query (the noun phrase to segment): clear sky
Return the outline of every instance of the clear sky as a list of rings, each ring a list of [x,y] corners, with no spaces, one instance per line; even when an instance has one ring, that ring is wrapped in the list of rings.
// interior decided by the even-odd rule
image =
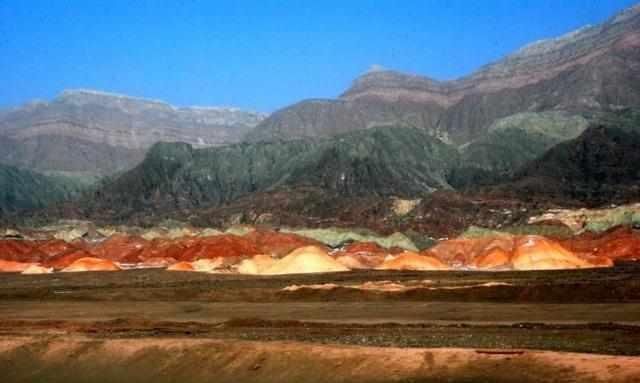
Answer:
[[[295,1],[137,0],[0,0],[0,106],[17,105],[31,99],[50,99],[65,88],[89,88],[164,100],[177,105],[231,105],[269,112],[305,98],[335,97],[348,87],[351,81],[373,64],[441,79],[459,77],[532,41],[559,35],[584,25],[602,22],[618,11],[634,4],[637,0],[302,0]]]

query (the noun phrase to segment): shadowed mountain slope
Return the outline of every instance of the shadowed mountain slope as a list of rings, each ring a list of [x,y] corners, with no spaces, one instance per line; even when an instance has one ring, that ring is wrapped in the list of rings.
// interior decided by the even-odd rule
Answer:
[[[518,195],[524,198],[540,198],[561,200],[566,199],[583,201],[591,205],[598,205],[637,198],[640,194],[640,135],[637,130],[615,128],[602,125],[589,128],[578,138],[558,144],[541,157],[523,167],[516,175],[514,181],[505,183],[494,188],[502,193]]]

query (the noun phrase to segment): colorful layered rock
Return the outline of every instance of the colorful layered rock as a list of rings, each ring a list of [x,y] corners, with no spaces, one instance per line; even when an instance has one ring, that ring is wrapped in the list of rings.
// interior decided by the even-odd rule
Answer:
[[[375,269],[383,263],[388,255],[402,253],[404,250],[400,248],[394,247],[387,249],[374,242],[354,242],[345,246],[334,254],[337,261],[341,263],[346,267],[350,269]]]
[[[52,239],[47,241],[46,241],[38,246],[38,250],[47,255],[47,257],[52,257],[57,255],[71,252],[77,250],[78,246],[65,241],[60,239]]]
[[[48,256],[37,249],[37,245],[35,242],[15,239],[0,240],[0,259],[11,261],[32,263],[36,263],[41,261]]]
[[[28,275],[45,274],[49,274],[53,272],[53,268],[46,267],[39,265],[35,264],[31,265],[21,272],[21,274]]]
[[[446,270],[450,269],[444,262],[434,257],[419,254],[414,252],[407,251],[392,257],[391,257],[379,266],[378,269],[383,270],[408,270],[423,271]]]
[[[618,227],[599,234],[587,232],[569,239],[562,241],[563,246],[575,252],[581,256],[596,262],[600,259],[605,258],[615,261],[631,261],[640,260],[640,231],[632,229],[628,227]]]
[[[260,249],[251,241],[245,238],[234,235],[227,234],[217,236],[189,239],[181,242],[187,249],[179,256],[178,260],[183,261],[192,261],[200,259],[210,259],[219,257],[226,258],[232,258],[243,259],[261,253]]]
[[[251,242],[256,246],[257,246],[262,254],[268,254],[277,257],[282,257],[301,247],[308,246],[312,246],[325,247],[322,243],[313,239],[290,233],[286,233],[277,231],[255,230],[244,235],[243,238]]]
[[[225,272],[236,271],[243,274],[275,274],[344,271],[357,269],[416,270],[476,269],[481,270],[533,270],[608,267],[619,261],[631,261],[640,259],[640,232],[629,227],[618,227],[601,233],[585,233],[566,239],[555,239],[532,235],[516,235],[494,231],[472,236],[466,236],[444,241],[420,253],[407,251],[395,247],[386,248],[375,242],[351,242],[334,251],[316,240],[292,233],[259,229],[250,231],[243,235],[225,234],[206,236],[188,236],[177,238],[156,238],[150,241],[135,235],[117,234],[100,241],[81,239],[71,243],[56,239],[32,240],[9,238],[0,240],[0,258],[4,263],[3,269],[20,273],[30,266],[37,265],[43,269],[32,268],[34,273],[50,269],[61,270],[69,267],[84,257],[109,261],[119,268],[156,267],[207,272]]]
[[[87,258],[95,258],[94,254],[91,253],[83,249],[77,249],[69,252],[56,255],[47,259],[44,265],[59,270],[63,269],[70,266],[75,262],[80,259]]]
[[[509,254],[513,250],[514,240],[513,236],[500,234],[495,236],[478,238],[459,238],[441,242],[432,248],[422,252],[422,254],[434,257],[453,267],[464,267],[474,264],[475,260],[493,249],[501,249]],[[487,259],[487,263],[496,263],[494,259]]]
[[[269,275],[308,273],[340,272],[350,270],[330,256],[323,248],[315,246],[307,246],[295,250],[283,258],[275,262],[263,271],[260,274]]]
[[[0,260],[0,273],[7,272],[13,272],[15,273],[22,272],[27,269],[34,264],[31,263],[19,262],[14,261]]]
[[[172,265],[167,268],[167,271],[184,271],[191,272],[195,271],[191,262],[187,262],[183,261],[182,262],[178,262]]]
[[[516,239],[515,248],[511,260],[514,270],[536,270],[567,269],[595,267],[591,263],[578,257],[572,252],[564,248],[558,243],[539,236],[527,236]]]
[[[269,255],[259,254],[249,259],[244,260],[239,263],[236,269],[237,273],[244,274],[255,275],[260,274],[271,267],[277,261]]]
[[[90,252],[99,258],[106,259],[122,263],[138,263],[140,260],[139,254],[149,245],[150,242],[140,237],[120,234],[116,234],[90,248]]]
[[[122,269],[111,260],[91,257],[85,257],[76,260],[71,264],[63,269],[62,268],[62,272],[77,272],[100,271],[118,271]]]

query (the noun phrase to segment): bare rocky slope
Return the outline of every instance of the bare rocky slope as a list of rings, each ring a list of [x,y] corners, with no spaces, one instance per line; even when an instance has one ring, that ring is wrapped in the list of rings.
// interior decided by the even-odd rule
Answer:
[[[463,78],[451,81],[439,81],[420,76],[385,70],[373,70],[356,79],[351,87],[336,100],[306,100],[274,113],[248,134],[247,139],[252,141],[327,136],[375,126],[406,126],[424,129],[445,141],[462,144],[481,137],[496,120],[518,113],[562,110],[577,114],[601,110],[615,110],[621,106],[640,107],[640,32],[640,5],[636,5],[616,15],[601,25],[586,27],[557,38],[536,42]]]
[[[75,175],[102,176],[129,169],[142,160],[147,149],[157,142],[186,142],[198,147],[215,146],[239,142],[244,135],[264,118],[263,114],[231,108],[205,107],[190,107],[178,108],[163,102],[88,90],[66,90],[50,102],[33,102],[18,108],[5,111],[0,115],[0,162],[42,172],[54,172]]]

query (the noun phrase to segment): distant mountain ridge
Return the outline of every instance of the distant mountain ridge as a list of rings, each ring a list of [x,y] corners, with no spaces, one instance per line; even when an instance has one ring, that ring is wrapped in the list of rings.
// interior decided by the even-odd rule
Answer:
[[[128,169],[141,161],[146,150],[157,142],[186,142],[198,147],[215,146],[239,142],[246,133],[264,119],[264,114],[232,108],[214,107],[176,107],[164,102],[84,89],[64,91],[50,102],[32,102],[20,107],[8,110],[0,114],[0,162],[39,171],[101,176]]]
[[[387,202],[397,198],[425,199],[434,191],[461,191],[513,198],[529,197],[542,202],[606,203],[609,195],[623,202],[637,194],[640,114],[640,6],[632,7],[599,26],[586,27],[558,38],[536,42],[461,79],[444,82],[377,68],[355,80],[353,86],[337,99],[305,100],[268,115],[231,108],[207,107],[175,107],[163,102],[88,90],[68,90],[50,102],[34,102],[17,109],[0,112],[0,162],[46,173],[98,176],[110,175],[82,198],[65,206],[78,215],[122,222],[134,217],[152,220],[165,215],[171,217],[178,212],[210,222],[204,215],[235,203],[234,211],[246,206],[276,207],[265,200],[277,195],[279,200],[296,199],[296,218],[326,210],[338,214],[345,201],[376,199]],[[26,182],[28,189],[46,184],[39,182]]]
[[[361,76],[336,100],[307,100],[275,112],[248,134],[248,141],[328,136],[375,126],[407,126],[425,129],[435,136],[457,144],[463,144],[482,136],[495,120],[517,113],[562,110],[578,113],[588,111],[640,106],[640,32],[640,4],[618,14],[602,24],[583,28],[560,37],[532,43],[496,62],[486,65],[470,75],[451,81],[438,81],[426,77],[387,70],[373,70]]]
[[[518,115],[501,120],[492,127],[491,134],[462,148],[442,142],[422,129],[401,127],[382,127],[356,131],[329,138],[249,143],[198,149],[183,143],[159,143],[153,146],[142,163],[117,177],[106,179],[95,190],[72,202],[43,211],[38,218],[62,217],[90,219],[111,224],[130,222],[149,226],[167,218],[184,219],[197,224],[225,226],[237,222],[270,224],[321,225],[333,223],[358,225],[360,217],[367,216],[367,227],[412,227],[423,221],[438,226],[439,216],[431,211],[430,200],[447,215],[447,205],[462,203],[465,217],[447,217],[446,222],[471,219],[497,225],[490,212],[481,210],[482,203],[522,207],[517,216],[528,209],[558,206],[599,206],[605,204],[638,201],[640,175],[640,111],[629,110],[599,115],[596,123],[587,123],[587,119],[557,112]],[[411,204],[426,201],[410,220],[393,214],[394,201]]]

